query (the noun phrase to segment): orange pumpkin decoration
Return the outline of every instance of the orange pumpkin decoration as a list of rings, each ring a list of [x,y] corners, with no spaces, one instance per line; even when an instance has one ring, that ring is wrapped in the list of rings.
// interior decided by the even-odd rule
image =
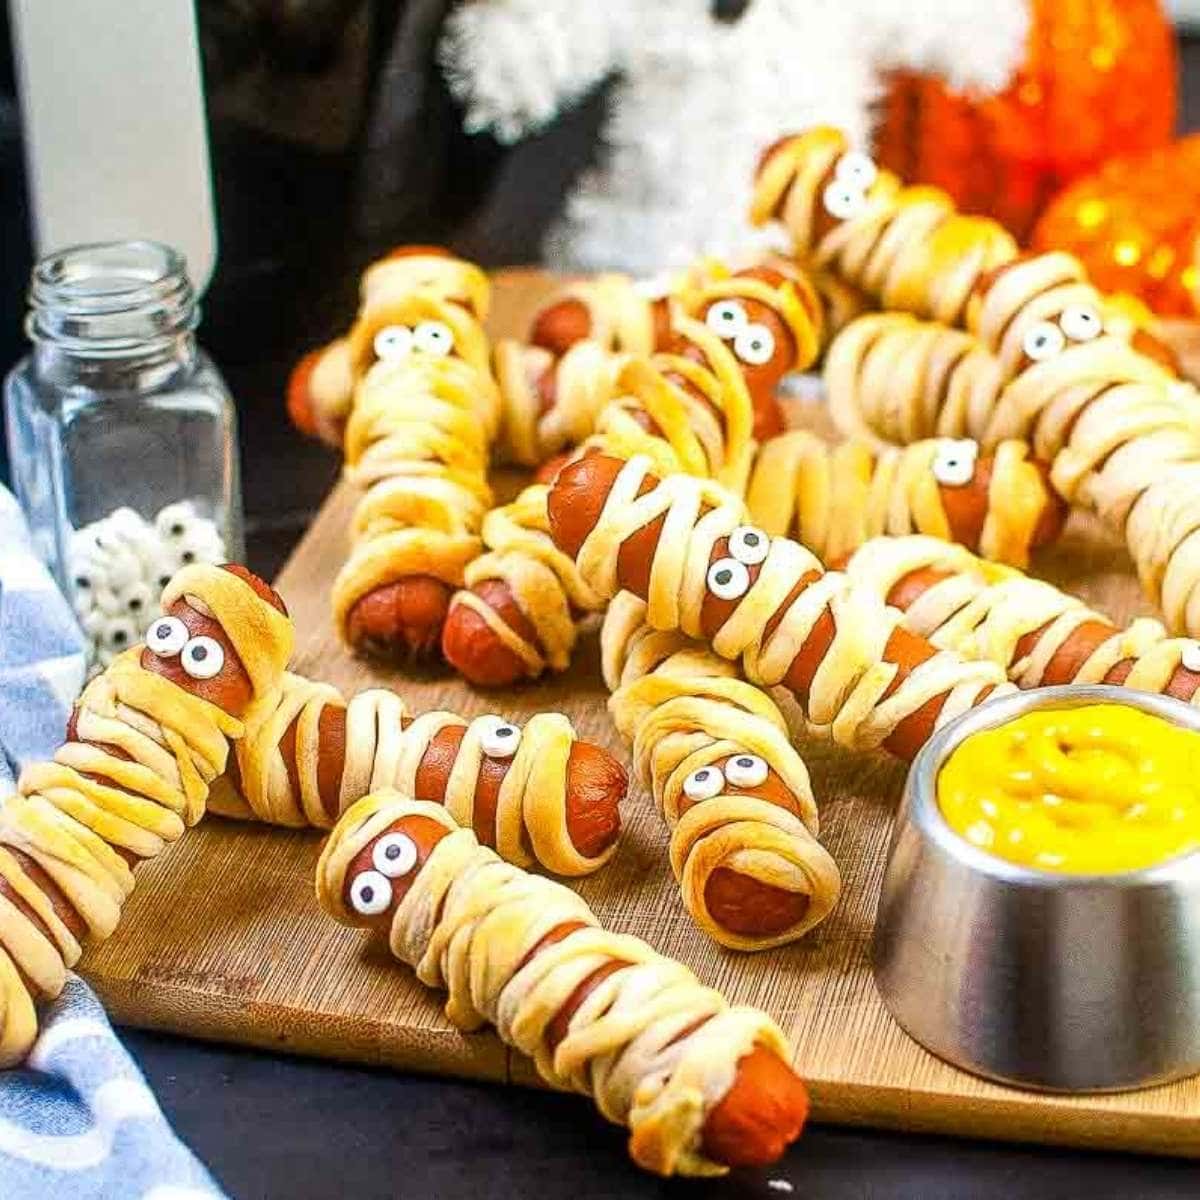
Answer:
[[[1172,134],[1176,111],[1176,50],[1173,32],[1158,0],[1030,0],[1031,24],[1027,57],[1007,89],[995,97],[976,99],[951,93],[936,79],[909,74],[895,75],[883,108],[875,150],[880,160],[907,180],[940,185],[965,210],[994,216],[1024,239],[1042,208],[1065,184],[1094,169],[1109,158],[1162,146]]]
[[[1099,171],[1073,184],[1052,202],[1035,228],[1032,241],[1036,248],[1069,250],[1084,262],[1093,281],[1107,292],[1127,292],[1139,297],[1161,316],[1195,316],[1197,271],[1192,258],[1200,226],[1200,135],[1193,135],[1159,151],[1109,161]]]

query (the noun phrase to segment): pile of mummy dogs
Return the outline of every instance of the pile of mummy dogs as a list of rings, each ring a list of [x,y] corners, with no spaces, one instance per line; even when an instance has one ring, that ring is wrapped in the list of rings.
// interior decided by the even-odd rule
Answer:
[[[343,449],[348,478],[361,489],[349,556],[333,588],[334,620],[353,651],[400,658],[438,654],[476,686],[502,686],[568,668],[582,625],[597,615],[611,715],[670,830],[669,858],[686,912],[717,943],[747,952],[787,944],[822,922],[839,898],[839,869],[821,844],[811,781],[772,689],[790,689],[812,735],[909,760],[944,722],[1011,688],[1101,680],[1194,700],[1199,679],[1200,619],[1200,404],[1139,312],[1098,294],[1068,255],[1025,256],[992,221],[963,215],[936,189],[907,187],[822,127],[770,146],[755,179],[754,218],[784,225],[795,252],[734,270],[706,260],[658,290],[612,275],[571,283],[537,313],[526,342],[487,340],[488,279],[478,268],[434,247],[405,247],[367,269],[353,328],[297,366],[287,400],[297,424]],[[763,1012],[731,1004],[639,939],[603,930],[577,893],[528,869],[578,877],[602,868],[617,850],[626,772],[559,714],[538,714],[521,729],[497,716],[411,715],[396,693],[375,688],[352,697],[287,671],[293,632],[281,598],[242,567],[191,564],[172,579],[144,643],[121,654],[84,690],[54,761],[29,767],[0,813],[0,1060],[20,1063],[37,1035],[36,1002],[55,996],[85,943],[112,935],[139,862],[176,840],[205,813],[331,831],[317,867],[317,899],[335,920],[377,930],[424,984],[447,991],[446,1017],[464,1031],[489,1023],[553,1085],[591,1095],[605,1117],[629,1127],[633,1159],[659,1173],[706,1174],[774,1161],[801,1132],[808,1103],[783,1034]],[[1061,531],[1070,505],[1090,511],[1126,538],[1144,586],[1165,617],[1119,626],[1021,568]],[[822,357],[831,413],[847,440],[835,446],[784,425],[774,394],[781,379]],[[513,502],[494,508],[486,474],[492,455],[538,472]]]

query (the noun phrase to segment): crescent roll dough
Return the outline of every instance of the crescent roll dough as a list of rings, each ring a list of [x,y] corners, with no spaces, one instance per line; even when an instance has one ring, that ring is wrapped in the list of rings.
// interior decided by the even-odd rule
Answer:
[[[863,545],[846,564],[847,575],[885,600],[900,582],[916,571],[934,570],[940,577],[904,608],[903,627],[966,657],[995,662],[1022,689],[1056,684],[1117,682],[1145,691],[1166,693],[1180,667],[1192,672],[1200,667],[1200,643],[1190,639],[1170,638],[1159,621],[1140,617],[1122,629],[1081,601],[1046,582],[985,563],[961,547],[918,536],[899,538],[880,538]],[[1071,647],[1080,631],[1088,635],[1085,654],[1071,653],[1067,672],[1058,665],[1058,654]],[[1200,695],[1192,692],[1191,703],[1200,703]]]

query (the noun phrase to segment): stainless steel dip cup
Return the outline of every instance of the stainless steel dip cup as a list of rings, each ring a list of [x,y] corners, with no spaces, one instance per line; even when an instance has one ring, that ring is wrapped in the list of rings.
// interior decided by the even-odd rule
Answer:
[[[942,765],[965,738],[1035,710],[1107,703],[1129,706],[1200,732],[1200,711],[1176,700],[1117,687],[1096,685],[1046,688],[997,698],[965,714],[935,735],[912,764],[894,831],[880,901],[874,944],[874,976],[886,1005],[902,1028],[933,1053],[966,1070],[1008,1083],[1050,1091],[1128,1090],[1200,1072],[1200,853],[1186,854],[1150,868],[1106,875],[1076,875],[1023,868],[978,849],[949,827],[937,805],[936,782]]]

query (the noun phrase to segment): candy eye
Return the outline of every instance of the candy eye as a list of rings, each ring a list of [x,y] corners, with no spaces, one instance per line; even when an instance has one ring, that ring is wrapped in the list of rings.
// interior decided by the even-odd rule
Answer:
[[[397,878],[408,874],[416,864],[418,857],[417,847],[412,838],[402,833],[390,833],[379,839],[372,852],[372,862],[377,871],[388,878]]]
[[[750,579],[747,567],[733,558],[723,558],[712,564],[707,574],[707,587],[718,598],[724,600],[735,600],[744,595],[749,588]]]
[[[166,616],[152,623],[146,634],[145,643],[148,649],[157,656],[167,658],[177,656],[189,640],[189,630],[182,620],[173,616]]]
[[[155,528],[161,537],[175,541],[183,538],[195,520],[194,511],[190,505],[185,502],[179,502],[164,506],[155,517]]]
[[[415,348],[431,355],[448,356],[454,349],[454,336],[449,326],[440,321],[425,321],[418,324],[413,335]]]
[[[747,326],[736,335],[733,345],[736,356],[744,363],[754,366],[763,365],[770,361],[775,351],[775,338],[767,326],[755,323]]]
[[[878,168],[869,156],[859,151],[849,151],[840,158],[835,169],[835,176],[838,181],[854,189],[865,192],[873,185],[878,177]]]
[[[1030,327],[1023,336],[1022,345],[1025,355],[1035,362],[1045,361],[1058,355],[1065,348],[1066,340],[1063,331],[1054,323],[1047,321],[1039,321]]]
[[[823,195],[823,205],[828,214],[840,220],[849,220],[861,214],[867,208],[867,197],[864,189],[836,179],[825,188]]]
[[[1082,342],[1093,340],[1103,332],[1103,325],[1100,315],[1096,310],[1082,306],[1072,306],[1065,309],[1059,318],[1059,325],[1062,331],[1071,341]]]
[[[723,300],[716,302],[709,307],[705,315],[705,323],[708,328],[724,339],[728,340],[736,337],[738,333],[748,326],[749,320],[744,305],[734,300]]]
[[[1200,672],[1200,642],[1190,640],[1183,648],[1181,658],[1181,664],[1187,671]]]
[[[736,755],[725,764],[725,776],[731,786],[742,788],[754,788],[762,784],[768,778],[768,766],[764,759],[757,755]]]
[[[126,618],[119,617],[108,620],[105,624],[101,636],[101,643],[118,654],[136,642],[137,633],[133,622]]]
[[[963,487],[971,481],[975,473],[978,447],[975,442],[968,440],[947,442],[940,445],[932,463],[932,473],[938,483],[950,487]]]
[[[725,789],[725,778],[720,768],[713,766],[700,768],[688,775],[683,784],[683,792],[690,800],[703,801],[719,795]]]
[[[413,332],[405,325],[391,325],[383,328],[374,336],[373,345],[374,353],[378,359],[388,361],[398,360],[408,355],[412,349],[414,340]]]
[[[181,655],[181,664],[186,674],[193,678],[202,680],[212,678],[220,672],[224,664],[224,651],[220,644],[212,638],[205,636],[197,636],[189,640],[183,648]]]
[[[387,877],[378,871],[370,870],[358,874],[351,884],[350,893],[351,906],[359,915],[372,916],[385,912],[392,903],[392,887]]]
[[[485,754],[493,758],[510,758],[515,754],[521,739],[521,729],[494,716],[481,733],[480,746]]]
[[[765,560],[769,551],[769,536],[762,530],[749,525],[737,527],[730,535],[728,541],[728,552],[732,558],[748,566],[757,565]]]

